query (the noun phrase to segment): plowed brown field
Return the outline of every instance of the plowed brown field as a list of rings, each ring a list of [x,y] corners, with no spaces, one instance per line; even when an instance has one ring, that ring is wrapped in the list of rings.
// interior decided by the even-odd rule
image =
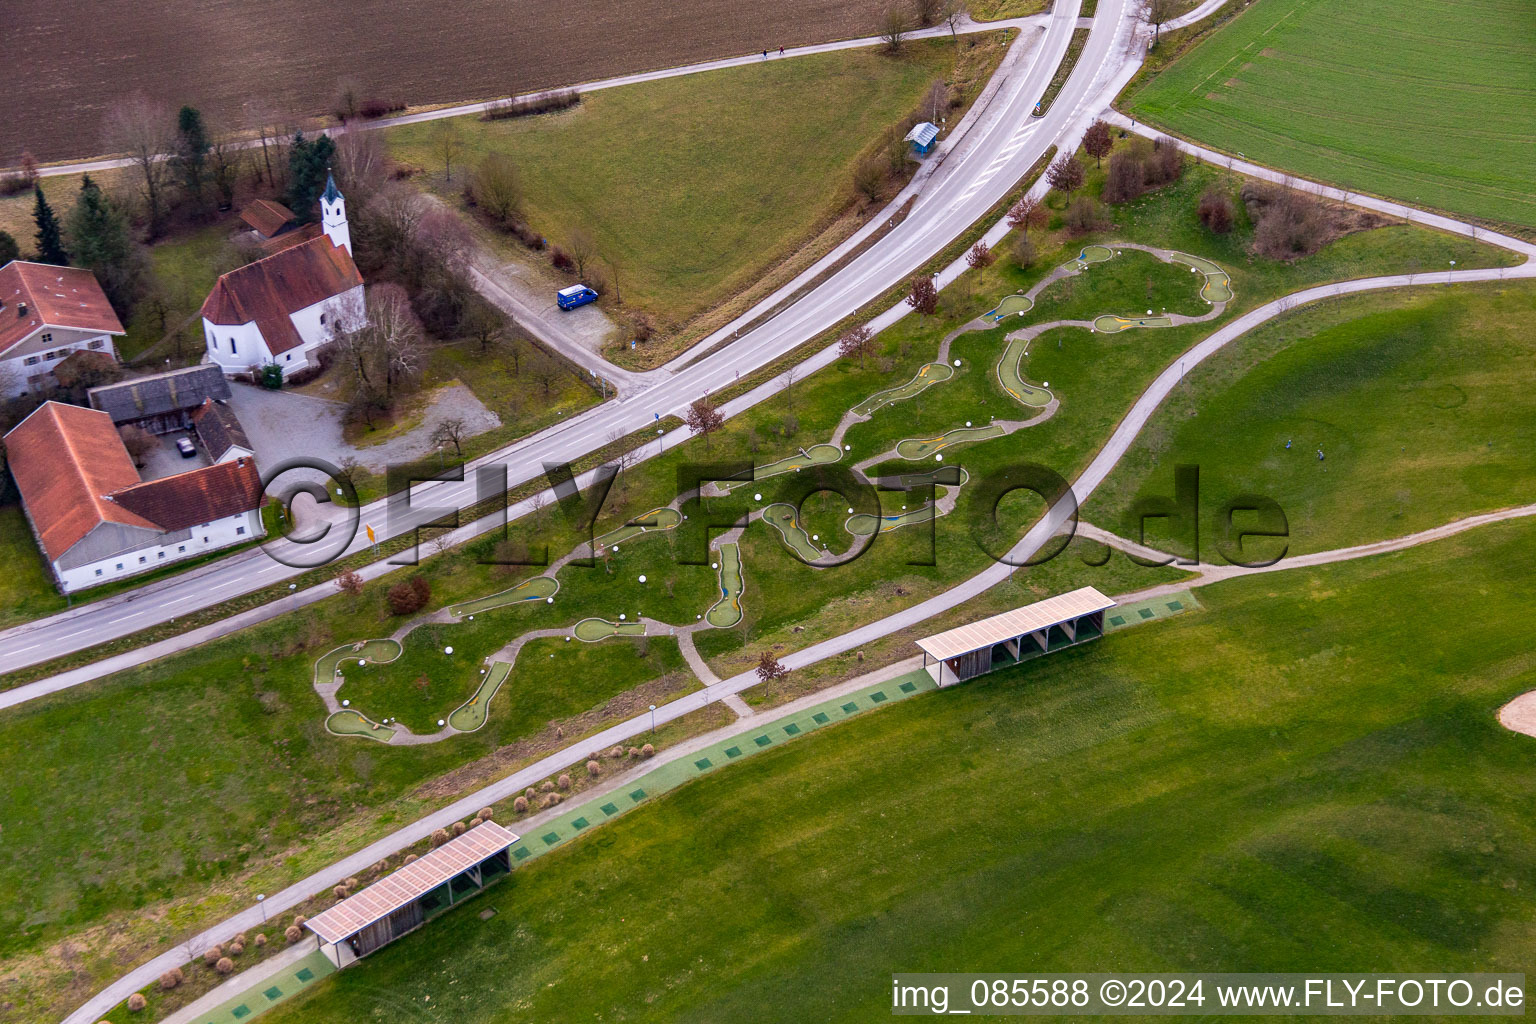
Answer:
[[[322,113],[343,77],[356,81],[365,93],[415,105],[480,99],[741,53],[873,33],[879,0],[558,0],[352,0],[341,4],[296,0],[50,0],[19,5],[6,20],[0,75],[0,165],[14,164],[24,148],[46,161],[94,155],[103,151],[102,122],[111,99],[138,89],[173,106],[190,102],[221,123],[241,125],[253,100],[299,117]]]

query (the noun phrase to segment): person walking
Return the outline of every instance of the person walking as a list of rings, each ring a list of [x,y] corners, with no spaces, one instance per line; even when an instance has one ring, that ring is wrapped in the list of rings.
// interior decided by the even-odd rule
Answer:
[[[768,52],[766,48],[762,52],[762,59],[766,60],[768,57]]]
[[[781,44],[779,48],[779,56],[783,56],[785,52],[785,47]]]

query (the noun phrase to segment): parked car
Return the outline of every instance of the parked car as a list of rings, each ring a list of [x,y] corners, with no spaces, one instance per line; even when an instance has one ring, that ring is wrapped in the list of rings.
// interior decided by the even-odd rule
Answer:
[[[181,437],[175,443],[177,449],[183,458],[190,458],[195,456],[196,450],[192,441],[186,437]]]
[[[594,301],[598,298],[598,293],[590,287],[579,284],[562,289],[557,292],[557,304],[561,310],[570,310]]]

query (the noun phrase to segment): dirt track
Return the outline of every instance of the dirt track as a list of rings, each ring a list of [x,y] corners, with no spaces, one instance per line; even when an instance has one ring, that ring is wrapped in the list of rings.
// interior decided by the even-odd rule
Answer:
[[[242,124],[247,100],[260,99],[293,116],[323,113],[341,77],[354,79],[364,92],[414,105],[487,98],[746,52],[872,33],[880,0],[782,0],[768,5],[727,0],[465,0],[440,5],[402,0],[360,0],[340,6],[306,0],[169,0],[149,5],[130,0],[52,0],[16,6],[6,28],[6,59],[0,62],[0,89],[7,125],[0,137],[0,165],[12,165],[28,147],[44,162],[103,153],[102,122],[110,99],[140,89],[173,107],[189,102],[227,124]]]

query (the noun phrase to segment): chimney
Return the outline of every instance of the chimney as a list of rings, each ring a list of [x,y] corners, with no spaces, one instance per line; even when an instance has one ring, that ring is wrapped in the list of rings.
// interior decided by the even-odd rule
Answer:
[[[24,300],[18,303],[17,311],[19,320],[27,317],[27,304]]]

